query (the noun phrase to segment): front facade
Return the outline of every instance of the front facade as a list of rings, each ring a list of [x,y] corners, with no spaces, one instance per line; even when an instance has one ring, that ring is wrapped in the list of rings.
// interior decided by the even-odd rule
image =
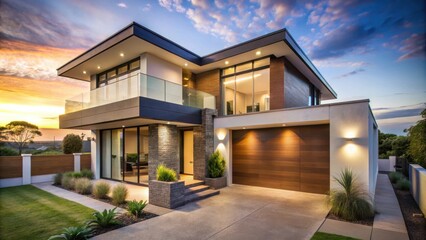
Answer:
[[[367,100],[321,105],[322,100],[335,99],[337,95],[294,41],[285,29],[243,43],[203,57],[198,56],[167,39],[136,23],[133,23],[58,69],[58,75],[90,82],[91,90],[66,101],[66,114],[60,116],[60,128],[92,129],[92,167],[97,177],[146,185],[155,178],[155,168],[161,162],[172,168],[184,179],[204,180],[206,176],[206,162],[212,151],[219,150],[226,159],[228,184],[243,184],[324,194],[335,186],[332,177],[348,166],[355,172],[366,189],[374,195],[375,181],[377,173],[377,126]]]

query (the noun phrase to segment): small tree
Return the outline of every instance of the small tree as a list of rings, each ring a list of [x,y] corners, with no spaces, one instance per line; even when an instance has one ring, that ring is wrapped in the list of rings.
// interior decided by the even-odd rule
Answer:
[[[25,121],[13,121],[8,124],[7,124],[5,128],[2,132],[5,133],[8,139],[16,144],[20,155],[22,153],[22,149],[28,145],[28,144],[33,142],[33,139],[37,136],[41,136],[42,134],[39,130],[38,126],[32,124]]]
[[[63,151],[65,154],[80,153],[82,150],[83,144],[82,146],[82,141],[81,137],[75,134],[68,134],[64,137],[63,141],[62,146],[63,144]]]
[[[424,167],[426,167],[426,109],[421,112],[422,119],[418,121],[415,125],[410,127],[407,131],[408,133],[409,143],[409,147],[408,152],[411,158],[417,163]]]

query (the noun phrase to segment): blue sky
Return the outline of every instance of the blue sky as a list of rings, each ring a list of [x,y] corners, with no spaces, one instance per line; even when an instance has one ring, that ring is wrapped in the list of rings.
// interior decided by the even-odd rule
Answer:
[[[0,45],[2,57],[0,61],[0,122],[0,126],[11,119],[21,118],[48,127],[57,126],[57,115],[63,112],[63,100],[90,88],[87,83],[57,77],[55,69],[85,50],[134,21],[143,25],[202,56],[267,33],[286,27],[338,94],[338,101],[369,98],[381,131],[402,134],[403,129],[417,121],[421,110],[425,108],[426,98],[426,67],[425,38],[426,30],[425,1],[354,1],[350,0],[294,1],[253,0],[247,1],[200,1],[196,0],[154,1],[18,1],[0,0]],[[68,89],[58,93],[57,89]]]

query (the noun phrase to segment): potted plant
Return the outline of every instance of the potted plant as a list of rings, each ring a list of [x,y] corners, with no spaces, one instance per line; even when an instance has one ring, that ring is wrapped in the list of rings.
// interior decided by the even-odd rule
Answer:
[[[178,181],[177,179],[176,172],[172,169],[163,164],[159,164],[156,170],[156,180],[149,180],[149,203],[155,205],[167,208],[175,208],[181,206],[185,204],[185,188],[184,181]]]
[[[223,157],[220,153],[219,151],[215,151],[210,157],[207,163],[207,173],[208,175],[205,180],[206,185],[207,185],[214,189],[219,189],[227,186],[227,179],[225,175],[225,171],[226,163]]]

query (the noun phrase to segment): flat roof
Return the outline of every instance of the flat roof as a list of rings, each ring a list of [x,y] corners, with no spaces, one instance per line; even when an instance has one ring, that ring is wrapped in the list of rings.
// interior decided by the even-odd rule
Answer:
[[[262,50],[262,56],[273,55],[277,57],[286,56],[289,61],[300,71],[320,90],[323,95],[324,99],[333,99],[338,96],[285,28],[250,40],[207,55],[202,57],[194,53],[174,42],[135,22],[133,22],[124,28],[65,64],[57,69],[58,75],[85,81],[90,81],[90,75],[96,74],[127,61],[139,56],[142,52],[149,52],[173,63],[197,73],[219,68],[226,67],[223,62],[224,60],[229,61],[232,65],[249,60],[253,59],[257,50]],[[120,58],[116,57],[122,52],[126,52],[125,56]]]

